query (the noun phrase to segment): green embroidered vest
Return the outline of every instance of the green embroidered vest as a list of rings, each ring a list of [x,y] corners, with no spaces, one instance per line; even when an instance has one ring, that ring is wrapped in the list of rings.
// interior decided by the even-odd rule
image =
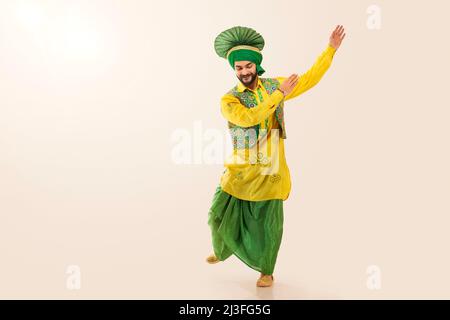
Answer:
[[[241,127],[228,121],[228,127],[230,130],[234,149],[251,148],[255,145],[258,139],[267,135],[267,130],[260,130],[260,124],[249,127]],[[257,107],[257,101],[255,95],[251,92],[246,90],[242,92],[239,92],[236,86],[227,93],[238,98],[243,105],[248,108]],[[286,140],[286,133],[284,119],[284,99],[278,105],[275,112],[275,117],[281,129],[280,137]],[[269,78],[260,78],[262,85],[269,95],[270,95],[279,87],[280,83],[278,80]],[[268,118],[264,120],[265,122],[265,127],[268,128]],[[258,92],[260,101],[264,100],[263,99],[262,95]]]

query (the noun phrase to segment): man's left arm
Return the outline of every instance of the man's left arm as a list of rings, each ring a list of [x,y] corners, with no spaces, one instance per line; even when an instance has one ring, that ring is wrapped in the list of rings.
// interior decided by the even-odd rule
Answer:
[[[289,93],[285,95],[285,101],[292,99],[296,97],[310,89],[316,85],[321,79],[329,68],[332,62],[335,53],[345,36],[344,29],[340,24],[333,32],[330,37],[329,43],[327,47],[321,54],[317,59],[313,66],[305,73],[298,77],[298,81],[293,90]],[[282,84],[288,78],[282,77],[275,78]]]

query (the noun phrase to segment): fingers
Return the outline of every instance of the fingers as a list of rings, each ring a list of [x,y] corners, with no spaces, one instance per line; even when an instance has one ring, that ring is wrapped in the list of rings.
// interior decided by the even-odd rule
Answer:
[[[288,79],[287,83],[290,88],[293,88],[298,82],[299,78],[297,74],[292,74]]]
[[[290,93],[297,84],[299,80],[299,78],[298,74],[293,74],[287,78],[282,84],[281,86],[283,90],[285,93],[286,94]]]
[[[333,36],[337,34],[339,30],[340,26],[341,25],[337,25],[332,34]]]
[[[292,74],[287,80],[288,84],[289,83],[293,81],[297,78],[298,78],[298,75],[296,74]]]
[[[338,25],[333,32],[333,33],[330,39],[333,39],[329,41],[334,41],[339,44],[341,43],[345,36],[344,30],[345,31],[344,27],[342,25]]]
[[[332,36],[337,36],[341,37],[344,31],[344,27],[341,25],[337,25],[335,29],[332,34]]]
[[[291,89],[295,87],[299,80],[298,76],[297,76],[293,79],[294,80],[290,82],[289,85]]]
[[[297,85],[298,81],[298,78],[292,83],[291,87],[293,88]]]
[[[291,87],[294,82],[295,84],[298,80],[298,76],[297,74],[293,74],[287,78],[283,83],[285,86]]]
[[[339,28],[339,25],[337,25],[333,32],[333,34],[336,34]]]

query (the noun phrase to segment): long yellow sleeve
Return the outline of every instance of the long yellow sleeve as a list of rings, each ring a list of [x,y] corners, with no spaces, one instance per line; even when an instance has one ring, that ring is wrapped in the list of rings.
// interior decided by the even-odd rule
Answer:
[[[230,94],[225,94],[221,100],[221,110],[222,114],[227,120],[236,125],[243,127],[248,127],[256,125],[263,121],[275,111],[278,104],[282,101],[284,97],[282,92],[276,89],[268,98],[253,108],[248,108],[242,104],[238,98]]]
[[[285,101],[292,99],[298,96],[306,91],[310,89],[318,83],[330,66],[334,56],[336,49],[329,45],[327,47],[321,54],[317,59],[314,65],[305,73],[300,76],[297,84],[291,92],[285,97]],[[284,82],[288,78],[284,77],[277,77],[276,79],[280,81],[280,83]]]

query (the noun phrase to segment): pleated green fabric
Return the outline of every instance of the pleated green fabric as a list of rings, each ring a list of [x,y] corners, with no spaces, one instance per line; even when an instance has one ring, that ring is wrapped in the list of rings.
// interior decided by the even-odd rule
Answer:
[[[220,184],[216,189],[208,215],[208,223],[212,232],[212,240],[214,252],[216,256],[219,260],[224,261],[233,254],[251,268],[265,274],[271,275],[274,270],[278,253],[281,243],[283,231],[283,200],[278,199],[259,201],[250,201],[239,199],[223,191]]]

